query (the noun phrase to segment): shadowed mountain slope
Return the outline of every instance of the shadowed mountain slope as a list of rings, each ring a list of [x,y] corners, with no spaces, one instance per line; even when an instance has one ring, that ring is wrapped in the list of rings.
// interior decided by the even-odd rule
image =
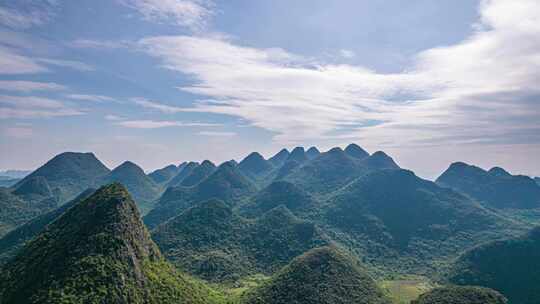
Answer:
[[[161,185],[166,184],[175,176],[179,173],[180,169],[181,168],[174,166],[176,165],[170,165],[163,168],[154,171],[147,175],[155,182],[155,183]]]
[[[451,282],[462,285],[476,285],[489,287],[497,290],[504,294],[512,304],[529,304],[540,303],[540,258],[540,228],[536,228],[522,237],[488,243],[472,249],[461,256],[456,263],[449,276]]]
[[[506,298],[498,292],[487,288],[467,286],[448,286],[446,287],[442,287],[436,288],[420,296],[417,300],[413,300],[410,304],[504,304],[508,303]]]
[[[437,180],[436,182],[447,187],[451,187],[468,195],[492,207],[499,208],[535,208],[540,207],[540,186],[532,179],[526,176],[514,176],[500,168],[494,168],[489,171],[486,171],[478,167],[465,164],[466,163],[458,162],[452,164]]]

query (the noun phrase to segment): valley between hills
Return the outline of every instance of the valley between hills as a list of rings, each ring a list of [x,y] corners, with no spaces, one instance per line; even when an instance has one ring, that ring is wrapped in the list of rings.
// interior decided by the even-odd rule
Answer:
[[[249,304],[313,303],[418,304],[540,304],[540,178],[513,175],[499,166],[488,170],[461,162],[452,163],[435,181],[423,179],[382,151],[369,153],[355,143],[345,147],[322,152],[315,148],[284,149],[267,159],[255,151],[238,162],[233,160],[219,164],[209,161],[172,164],[148,174],[135,163],[128,161],[110,170],[92,153],[64,152],[25,176],[1,178],[0,195],[0,304],[39,303],[226,303]]]

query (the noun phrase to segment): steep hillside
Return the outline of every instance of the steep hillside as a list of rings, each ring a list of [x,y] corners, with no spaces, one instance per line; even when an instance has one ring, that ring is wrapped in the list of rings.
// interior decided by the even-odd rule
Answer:
[[[361,160],[348,155],[341,148],[333,148],[314,159],[292,169],[289,174],[284,177],[284,179],[297,185],[301,188],[311,193],[320,194],[327,194],[344,186],[354,179],[371,171],[387,168],[375,166],[382,162],[380,155],[376,154]]]
[[[376,285],[374,281],[368,276],[360,265],[351,257],[331,247],[324,247],[314,249],[293,260],[290,264],[280,271],[267,283],[246,295],[243,303],[250,304],[288,304],[292,303],[303,304],[316,304],[320,303],[329,304],[340,304],[361,303],[369,304],[390,303]]]
[[[240,200],[249,196],[256,192],[256,188],[251,181],[246,178],[238,169],[238,168],[229,162],[219,165],[217,170],[207,178],[198,184],[192,187],[169,187],[159,200],[154,209],[144,217],[145,224],[152,228],[179,214],[190,207],[198,203],[214,198],[222,200],[229,204],[238,203]]]
[[[214,294],[209,289],[181,274],[175,272],[162,257],[141,221],[135,204],[124,187],[119,184],[113,184],[101,188],[88,198],[72,207],[25,247],[12,261],[7,264],[0,275],[0,297],[5,304],[46,303],[213,303]]]
[[[291,183],[284,181],[276,181],[271,184],[262,190],[250,200],[250,202],[241,207],[242,212],[249,217],[257,217],[272,209],[282,205],[284,206],[296,215],[306,216],[311,213],[316,211],[319,204],[311,195]]]
[[[540,228],[536,228],[522,237],[488,243],[468,251],[459,258],[449,276],[451,282],[462,285],[477,285],[489,287],[497,290],[504,294],[512,304],[527,304],[540,303],[540,263]]]
[[[168,187],[170,187],[179,186],[184,179],[191,174],[193,170],[199,166],[199,163],[195,162],[189,162],[184,165],[179,171],[177,175],[172,178],[168,183]]]
[[[367,152],[359,146],[355,144],[351,144],[347,146],[345,150],[344,150],[346,154],[350,156],[358,159],[362,159],[366,158],[370,156],[368,152]]]
[[[91,188],[84,191],[75,199],[53,210],[39,216],[33,218],[29,221],[6,234],[4,237],[0,238],[0,265],[4,264],[9,259],[13,257],[23,246],[27,242],[31,240],[39,234],[44,231],[45,227],[51,223],[73,206],[87,198],[96,190]]]
[[[310,147],[306,152],[306,157],[309,159],[313,159],[320,155],[322,153],[315,147]]]
[[[57,197],[60,203],[64,203],[74,198],[80,193],[88,188],[95,187],[104,176],[111,171],[106,167],[95,157],[93,153],[84,153],[66,152],[56,156],[45,164],[27,176],[14,186],[16,188],[25,183],[30,179],[37,177],[43,177],[47,182],[51,190]]]
[[[305,150],[303,147],[295,147],[291,152],[288,158],[286,159],[289,161],[295,161],[301,163],[307,160],[308,160]]]
[[[500,208],[535,208],[540,207],[540,186],[531,178],[524,176],[514,176],[500,168],[494,168],[489,171],[460,162],[452,164],[437,180],[438,184],[453,188],[462,192],[478,200],[491,207]]]
[[[0,188],[0,237],[4,236],[5,234],[43,212],[43,208],[42,208],[26,201],[11,193],[10,189],[4,188]]]
[[[439,187],[435,183],[418,178],[412,172],[405,170],[379,170],[363,176],[341,190],[327,202],[322,211],[326,222],[341,240],[346,243],[352,242],[354,247],[360,248],[363,255],[370,259],[378,266],[385,266],[387,271],[420,272],[426,271],[432,275],[433,267],[437,267],[440,259],[446,260],[463,250],[483,241],[492,240],[523,228],[517,224],[491,213],[466,197],[450,189]]]
[[[194,167],[184,179],[180,182],[179,186],[189,187],[193,186],[199,183],[215,172],[217,168],[211,161],[205,160],[198,166]]]
[[[239,163],[238,168],[244,175],[253,179],[257,179],[269,173],[273,169],[273,165],[269,161],[265,160],[263,156],[256,152],[250,154]]]
[[[295,257],[312,248],[327,244],[327,240],[314,225],[295,218],[286,208],[282,207],[271,210],[258,219],[248,220],[235,214],[230,207],[220,201],[212,200],[197,205],[155,229],[152,233],[152,237],[158,245],[166,257],[182,269],[207,280],[216,281],[233,281],[251,274],[262,273],[269,274],[283,266]]]
[[[137,203],[143,213],[147,213],[153,206],[153,201],[159,197],[160,193],[160,187],[149,177],[145,174],[142,168],[131,162],[126,161],[116,168],[103,178],[100,184],[107,184],[115,182],[121,183],[126,187]]]
[[[180,168],[174,165],[170,165],[163,168],[154,171],[147,175],[156,183],[156,184],[161,185],[167,184],[171,179],[179,173],[180,169]]]
[[[282,149],[268,160],[273,166],[278,167],[279,167],[284,164],[287,159],[289,158],[290,152],[286,149]]]
[[[411,304],[504,304],[508,303],[506,298],[496,291],[487,288],[467,286],[448,286],[444,287],[436,288],[433,290],[420,296],[417,300],[413,300]]]

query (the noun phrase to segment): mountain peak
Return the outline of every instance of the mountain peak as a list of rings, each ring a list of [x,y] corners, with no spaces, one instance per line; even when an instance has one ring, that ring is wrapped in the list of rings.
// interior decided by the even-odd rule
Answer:
[[[128,172],[130,171],[145,174],[143,169],[136,164],[130,161],[125,161],[120,165],[112,170],[112,172]]]
[[[345,152],[339,147],[335,147],[333,148],[326,152],[329,153],[340,153]]]
[[[306,151],[306,155],[308,159],[312,159],[320,155],[321,153],[315,146],[311,147]]]
[[[488,172],[489,174],[500,177],[511,177],[512,175],[504,169],[500,167],[492,167]]]
[[[257,152],[253,152],[241,161],[238,166],[239,170],[248,176],[257,176],[268,171],[272,169],[272,165],[267,161],[266,161],[262,155]]]
[[[290,264],[273,276],[270,281],[247,295],[246,303],[250,304],[255,303],[295,303],[299,304],[318,303],[331,303],[321,299],[334,299],[333,303],[349,303],[376,304],[389,302],[375,283],[354,260],[334,247],[328,246],[313,249],[293,260]]]
[[[377,169],[399,169],[400,167],[396,164],[394,160],[384,152],[381,151],[377,151],[370,156],[364,159],[364,161],[368,166],[369,167]]]
[[[345,151],[349,156],[360,159],[365,159],[363,158],[369,157],[369,153],[367,152],[359,146],[353,143],[351,144],[349,144],[345,149]]]
[[[269,159],[269,162],[273,164],[275,166],[280,166],[286,161],[290,154],[290,153],[287,149],[283,149],[281,150]]]
[[[297,147],[295,148],[294,148],[287,159],[288,161],[293,160],[300,162],[303,162],[308,159],[305,153],[304,147]]]

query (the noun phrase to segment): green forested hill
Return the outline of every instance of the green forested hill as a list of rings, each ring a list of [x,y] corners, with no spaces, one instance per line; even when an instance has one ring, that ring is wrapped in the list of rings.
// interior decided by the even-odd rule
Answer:
[[[180,168],[174,165],[169,165],[165,167],[154,171],[147,175],[156,183],[156,184],[161,185],[167,184],[171,179],[179,173],[180,169]]]
[[[540,228],[536,228],[522,237],[488,243],[472,249],[461,256],[457,261],[449,276],[451,282],[462,285],[477,285],[489,287],[498,290],[508,298],[511,304],[527,304],[540,303]]]
[[[359,264],[351,257],[332,247],[324,247],[314,249],[293,260],[290,264],[281,270],[266,283],[260,287],[246,294],[243,303],[250,304],[288,304],[292,303],[301,304],[348,304],[352,303],[365,304],[374,304],[391,303],[385,297],[382,292]]]
[[[106,167],[97,159],[93,153],[84,153],[66,152],[56,156],[45,164],[27,176],[13,187],[17,188],[31,179],[38,177],[43,177],[47,182],[52,192],[57,196],[60,203],[64,203],[74,198],[80,193],[88,188],[94,187],[99,184],[101,179],[111,171]]]
[[[506,304],[507,300],[503,295],[493,290],[487,288],[467,286],[449,286],[445,287],[440,287],[420,296],[418,300],[413,300],[411,304]]]
[[[114,184],[100,188],[91,196],[71,208],[36,238],[23,248],[17,256],[2,269],[0,283],[0,297],[2,304],[49,303],[214,303],[218,298],[210,289],[175,271],[162,257],[141,221],[135,204],[124,187],[119,184]]]
[[[231,205],[237,203],[243,198],[247,197],[255,193],[257,189],[255,185],[241,173],[235,165],[228,162],[219,166],[209,177],[192,187],[183,187],[181,186],[168,188],[162,196],[154,209],[144,217],[145,224],[152,228],[179,214],[193,205],[213,198],[221,200]]]
[[[181,268],[207,280],[218,281],[234,281],[246,276],[259,273],[270,274],[284,265],[297,256],[312,248],[327,244],[328,240],[313,224],[297,219],[285,207],[279,207],[268,212],[256,219],[249,220],[236,215],[230,207],[218,200],[211,200],[197,205],[155,229],[152,233],[152,237],[158,245],[166,257]]]
[[[500,168],[495,167],[488,171],[486,171],[478,167],[469,165],[461,162],[455,162],[437,179],[437,183],[456,189],[492,207],[499,208],[540,208],[540,187],[532,178],[525,176],[514,176]]]

